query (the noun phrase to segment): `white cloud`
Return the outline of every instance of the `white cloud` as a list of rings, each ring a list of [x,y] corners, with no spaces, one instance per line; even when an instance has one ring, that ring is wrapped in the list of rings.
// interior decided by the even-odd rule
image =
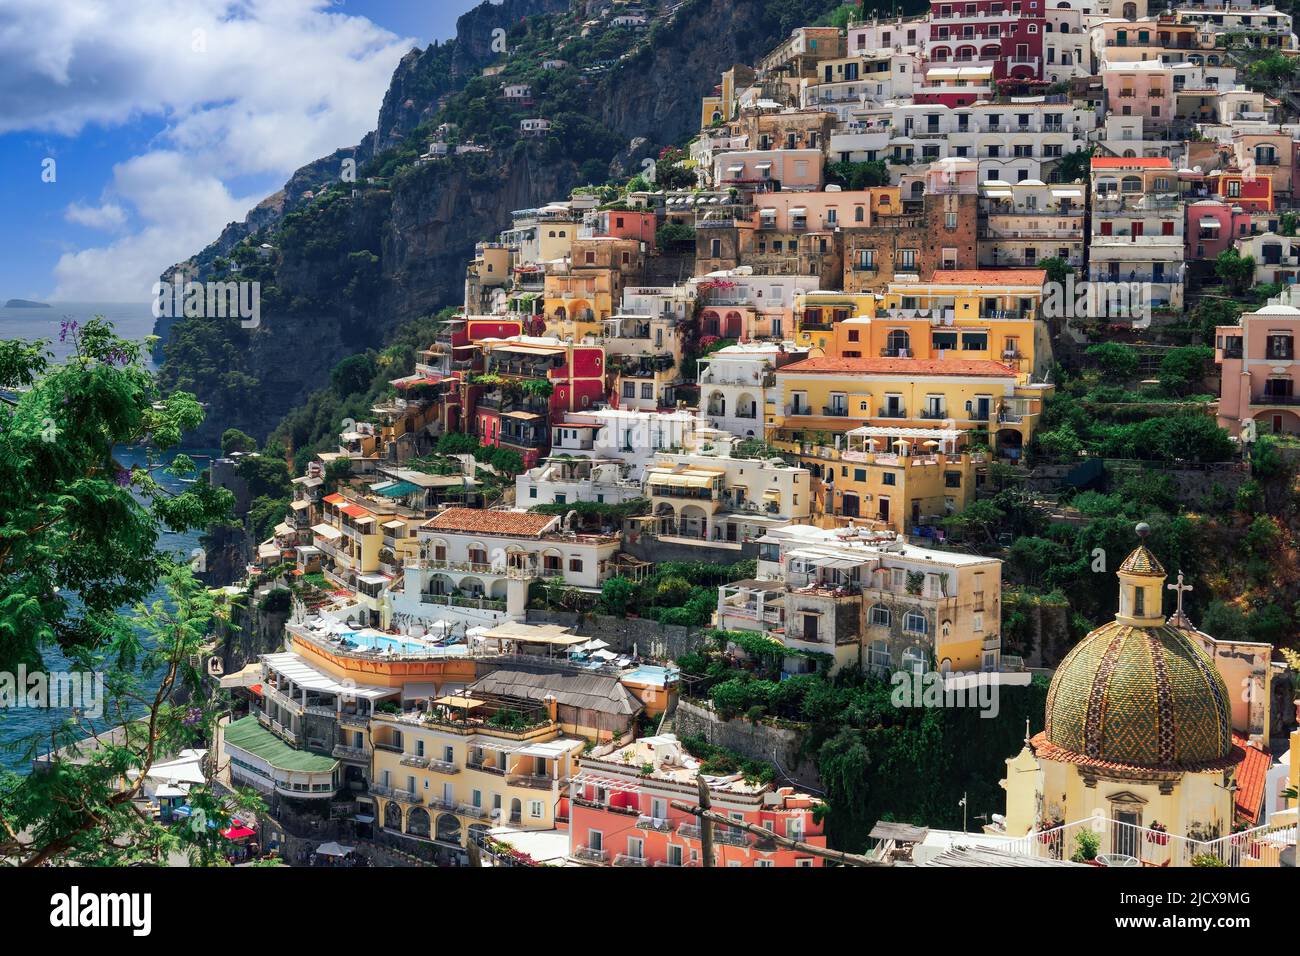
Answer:
[[[332,13],[330,0],[53,0],[3,0],[0,17],[0,132],[29,131],[76,137],[67,151],[75,153],[93,135],[146,116],[166,124],[149,151],[116,166],[98,204],[72,203],[63,212],[68,221],[97,228],[131,229],[107,245],[66,253],[56,266],[57,298],[143,300],[162,268],[195,252],[265,196],[236,194],[251,181],[280,183],[300,165],[357,141],[372,127],[395,64],[412,45],[361,17]],[[82,161],[93,161],[95,151],[86,144]]]
[[[121,228],[126,222],[126,213],[120,205],[110,202],[97,206],[90,206],[75,201],[65,209],[65,218],[70,222],[91,228],[109,230]]]

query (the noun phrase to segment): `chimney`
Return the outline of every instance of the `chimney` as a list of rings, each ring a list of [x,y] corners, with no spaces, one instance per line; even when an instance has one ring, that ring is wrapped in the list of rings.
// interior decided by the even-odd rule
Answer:
[[[557,720],[557,699],[554,694],[548,692],[543,699],[547,709],[548,719],[554,724]]]

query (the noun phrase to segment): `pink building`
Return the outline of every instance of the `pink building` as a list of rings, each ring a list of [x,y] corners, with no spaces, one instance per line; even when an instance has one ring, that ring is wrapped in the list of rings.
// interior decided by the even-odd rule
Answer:
[[[700,819],[671,805],[675,802],[697,805],[699,764],[672,734],[643,738],[603,756],[584,756],[570,789],[570,857],[594,865],[637,866],[701,866]],[[708,778],[712,810],[740,822],[758,825],[774,833],[820,847],[826,845],[821,825],[813,819],[818,800],[789,788],[773,789],[770,785],[747,782],[736,773]],[[717,825],[712,826],[715,866],[772,867],[823,866],[822,858],[787,848],[742,828]]]
[[[1158,59],[1139,62],[1109,63],[1102,77],[1107,112],[1124,116],[1140,116],[1162,126],[1173,119],[1173,72]]]
[[[747,191],[791,190],[815,190],[821,188],[823,172],[823,152],[819,149],[770,149],[719,153],[714,160],[714,182],[724,187],[734,186]]]
[[[1185,211],[1186,215],[1186,256],[1190,260],[1215,259],[1222,252],[1233,247],[1233,240],[1250,232],[1252,219],[1250,212],[1218,199],[1206,199],[1187,204]]]
[[[1258,434],[1300,434],[1300,387],[1300,364],[1296,360],[1295,342],[1300,333],[1300,309],[1285,305],[1268,305],[1255,312],[1242,314],[1239,326],[1216,327],[1216,360],[1221,370],[1221,393],[1217,421],[1233,435],[1240,435],[1243,421],[1254,420]]]

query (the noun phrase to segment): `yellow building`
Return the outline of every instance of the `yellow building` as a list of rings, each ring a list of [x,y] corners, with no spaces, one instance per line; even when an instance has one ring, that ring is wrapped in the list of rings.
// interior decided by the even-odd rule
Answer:
[[[1046,271],[1037,269],[938,270],[930,280],[891,282],[877,313],[882,319],[871,324],[870,336],[861,342],[865,355],[886,357],[945,358],[998,361],[1014,367],[1025,381],[1042,380],[1052,364],[1049,330],[1040,315]]]
[[[980,439],[1006,457],[1015,459],[1031,436],[1051,386],[1020,384],[1021,375],[1009,365],[985,359],[855,358],[818,357],[776,369],[776,440],[828,445],[834,437],[866,425],[923,428],[939,428],[982,433]]]
[[[867,292],[858,293],[816,290],[796,294],[795,302],[795,325],[794,340],[796,345],[823,350],[827,355],[842,356],[837,346],[836,331],[842,323],[862,317],[870,318],[876,315],[877,298],[874,294]]]
[[[1028,834],[1034,851],[1068,858],[1075,853],[1085,832],[1100,838],[1100,852],[1132,857],[1150,865],[1190,865],[1196,858],[1210,856],[1230,865],[1275,866],[1287,840],[1267,827],[1231,836],[1241,808],[1234,794],[1259,789],[1240,775],[1266,773],[1268,760],[1246,764],[1245,738],[1233,736],[1233,694],[1181,608],[1181,585],[1177,612],[1167,620],[1161,609],[1166,588],[1166,571],[1143,543],[1119,566],[1120,596],[1116,619],[1089,634],[1064,658],[1049,687],[1044,731],[1026,740],[1024,749],[1008,762],[1006,832],[1013,837]]]
[[[544,706],[486,696],[461,694],[432,699],[428,710],[409,714],[376,714],[371,721],[373,760],[370,791],[377,803],[377,824],[388,832],[452,847],[467,846],[472,833],[498,826],[543,830],[554,829],[567,816],[566,780],[574,774],[586,740],[564,736],[557,721],[554,698]]]
[[[861,526],[894,531],[901,534],[914,533],[919,527],[936,525],[945,518],[962,510],[974,500],[976,463],[970,452],[956,450],[961,439],[958,430],[863,427],[847,434],[841,448],[818,446],[800,454],[801,463],[813,474],[814,499],[819,507],[814,519],[823,527]]]

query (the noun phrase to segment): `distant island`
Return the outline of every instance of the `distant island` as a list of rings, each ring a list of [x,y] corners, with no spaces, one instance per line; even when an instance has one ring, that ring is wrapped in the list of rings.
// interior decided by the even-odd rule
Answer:
[[[18,308],[47,309],[52,307],[47,303],[39,302],[14,298],[16,299],[9,299],[5,304],[4,308]]]

